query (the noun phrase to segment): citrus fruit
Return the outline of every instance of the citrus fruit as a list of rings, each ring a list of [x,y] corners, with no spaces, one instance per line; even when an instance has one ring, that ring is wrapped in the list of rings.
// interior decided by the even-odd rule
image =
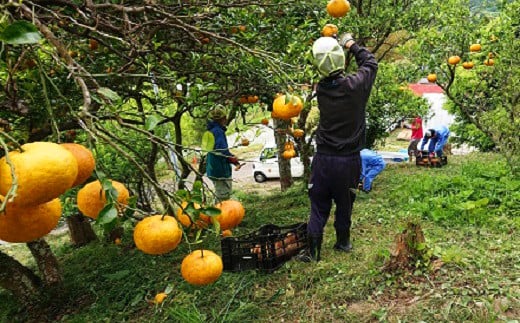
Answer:
[[[184,212],[185,208],[187,207],[188,203],[187,201],[183,201],[180,205],[182,206],[177,209],[177,220],[185,227],[191,227],[192,225],[196,228],[203,228],[207,227],[207,222],[201,218],[197,219],[194,224],[190,216]],[[200,205],[196,203],[193,204],[195,205],[193,205],[195,209],[199,209]]]
[[[494,60],[491,58],[489,58],[484,61],[484,65],[489,66],[493,66],[494,64]]]
[[[303,107],[303,103],[299,97],[295,95],[291,95],[288,99],[286,104],[286,95],[281,95],[276,98],[273,103],[273,110],[271,114],[271,117],[286,120],[288,120],[299,115]]]
[[[241,202],[234,200],[225,200],[215,205],[216,208],[220,209],[221,213],[220,215],[215,216],[215,220],[220,223],[220,229],[223,230],[231,229],[235,227],[240,224],[243,219],[245,215],[245,210]],[[211,220],[209,216],[201,215],[201,216],[206,222],[211,223]]]
[[[481,49],[482,48],[480,44],[474,44],[470,45],[470,51],[473,52],[479,52]]]
[[[212,251],[208,250],[195,250],[186,256],[181,263],[181,275],[190,284],[198,286],[202,286],[210,284],[216,281],[221,276],[223,269],[223,263],[221,257]]]
[[[84,215],[96,220],[100,212],[103,209],[107,202],[105,194],[100,181],[96,180],[87,184],[77,192],[77,204],[78,208]],[[126,205],[128,204],[129,192],[126,187],[122,183],[112,180],[111,183],[118,193],[117,199],[119,211],[123,211]]]
[[[266,126],[269,124],[269,120],[267,118],[263,118],[261,121],[261,125],[262,124]]]
[[[152,255],[158,255],[167,253],[175,249],[181,241],[182,236],[182,232],[177,221],[173,216],[154,215],[146,217],[135,226],[133,236],[136,247],[143,252]]]
[[[474,67],[474,63],[472,62],[464,62],[462,65],[464,69],[472,69]]]
[[[303,137],[304,133],[304,130],[300,129],[296,129],[293,131],[293,135],[296,139],[297,138]]]
[[[163,292],[156,294],[154,298],[154,303],[157,304],[161,304],[168,295],[169,294],[167,294]]]
[[[338,28],[336,25],[332,24],[327,24],[322,28],[321,35],[325,37],[331,37],[338,34]]]
[[[338,18],[345,16],[350,10],[350,3],[346,0],[330,0],[327,4],[326,9],[329,15],[333,17]]]
[[[227,237],[232,236],[232,231],[228,229],[227,230],[223,230],[222,233],[222,237]]]
[[[73,154],[59,144],[48,142],[35,142],[25,144],[21,146],[22,151],[12,151],[7,154],[13,166],[17,181],[16,197],[14,198],[13,203],[20,204],[41,204],[53,200],[72,187],[78,173],[78,166]],[[5,196],[12,184],[11,169],[4,156],[0,160],[0,194]]]
[[[427,80],[432,83],[436,82],[437,78],[436,74],[432,73],[430,73],[429,75],[428,73]]]
[[[59,197],[46,203],[34,205],[23,205],[7,203],[4,211],[0,215],[0,240],[15,243],[29,242],[41,238],[53,230],[58,224],[59,219],[61,215],[61,203]],[[4,198],[0,196],[0,201],[3,201]]]
[[[459,63],[461,59],[460,57],[455,55],[456,56],[450,56],[448,59],[448,63],[452,65],[455,65]]]
[[[95,160],[93,155],[91,151],[86,147],[80,144],[74,143],[62,143],[61,146],[65,148],[70,152],[71,152],[76,159],[78,166],[78,173],[72,187],[79,185],[85,182],[92,174],[95,168]]]

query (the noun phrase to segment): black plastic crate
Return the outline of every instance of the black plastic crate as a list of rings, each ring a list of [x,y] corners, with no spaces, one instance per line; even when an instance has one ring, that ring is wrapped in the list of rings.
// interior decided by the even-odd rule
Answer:
[[[448,157],[444,155],[439,158],[440,157],[429,157],[428,151],[422,151],[417,154],[416,159],[416,165],[418,166],[435,167],[441,167],[447,164],[448,163],[447,158]]]
[[[269,273],[274,271],[279,268],[282,264],[289,260],[303,249],[307,247],[307,227],[306,223],[296,223],[296,224],[285,226],[279,226],[272,224],[268,224],[251,233],[245,235],[234,237],[232,236],[221,239],[222,257],[225,271],[231,271],[235,272],[254,269]]]

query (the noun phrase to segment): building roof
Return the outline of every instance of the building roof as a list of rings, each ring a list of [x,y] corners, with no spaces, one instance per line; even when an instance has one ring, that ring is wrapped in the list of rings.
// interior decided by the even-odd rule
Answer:
[[[443,93],[443,91],[441,87],[434,83],[429,83],[429,82],[425,80],[421,80],[417,83],[413,84],[409,84],[408,87],[417,95],[421,96],[426,93]]]

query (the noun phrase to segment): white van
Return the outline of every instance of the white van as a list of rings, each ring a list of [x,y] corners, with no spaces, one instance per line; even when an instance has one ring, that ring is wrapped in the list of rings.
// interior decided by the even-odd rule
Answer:
[[[276,145],[272,144],[273,145],[265,145],[260,154],[259,158],[254,161],[253,166],[253,176],[256,182],[260,183],[265,181],[268,179],[280,178],[278,159],[277,154],[278,153]],[[295,157],[290,159],[291,169],[291,173],[293,177],[302,177],[304,172],[304,166],[299,157]]]

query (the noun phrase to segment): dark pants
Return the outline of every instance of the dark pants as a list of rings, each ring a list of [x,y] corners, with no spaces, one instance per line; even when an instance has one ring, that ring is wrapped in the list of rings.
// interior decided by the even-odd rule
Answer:
[[[337,232],[343,232],[350,229],[353,204],[356,196],[354,192],[360,177],[361,165],[361,161],[359,153],[346,156],[341,156],[316,154],[313,159],[311,169],[311,174],[309,186],[309,196],[311,203],[311,212],[307,230],[310,235],[318,236],[323,234],[324,228],[329,217],[333,200],[336,206],[334,226]]]

